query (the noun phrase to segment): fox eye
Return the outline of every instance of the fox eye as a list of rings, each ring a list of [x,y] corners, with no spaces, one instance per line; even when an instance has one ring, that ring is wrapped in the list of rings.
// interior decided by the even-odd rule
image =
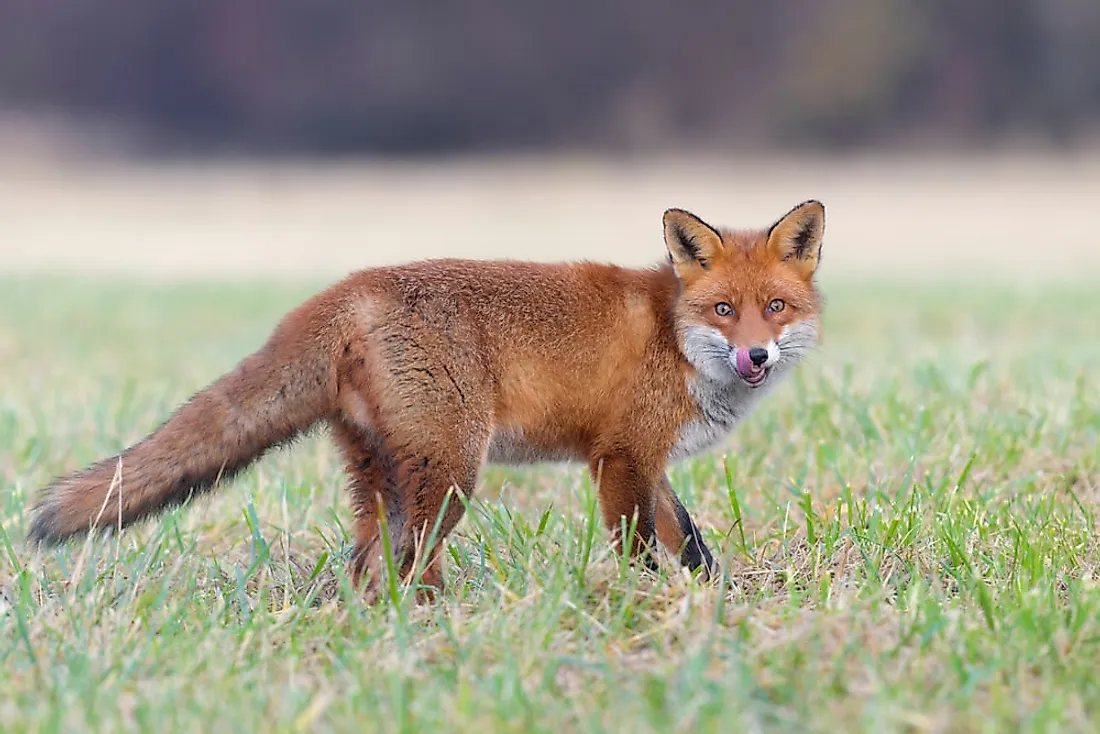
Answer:
[[[774,299],[767,305],[767,312],[775,314],[780,312],[784,310],[786,306],[785,302],[780,299]]]
[[[733,313],[734,309],[729,303],[725,302],[720,302],[715,305],[715,310],[718,315],[724,317],[729,316]]]

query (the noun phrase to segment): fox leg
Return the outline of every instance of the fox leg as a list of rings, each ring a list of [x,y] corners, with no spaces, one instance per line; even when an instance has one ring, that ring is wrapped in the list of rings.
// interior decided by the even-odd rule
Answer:
[[[419,562],[423,568],[418,599],[429,599],[444,587],[440,552],[445,538],[462,518],[465,508],[462,495],[472,494],[488,443],[489,431],[487,426],[479,426],[473,421],[463,421],[461,425],[433,426],[418,425],[413,435],[390,434],[386,439],[387,445],[393,447],[394,469],[392,480],[401,493],[404,510],[404,527],[395,535],[394,554],[401,579],[406,579]]]
[[[702,570],[702,578],[707,579],[711,578],[718,572],[712,554],[703,540],[699,529],[673,490],[666,476],[663,481],[657,498],[656,521],[656,532],[661,543],[671,552],[680,554],[681,564],[693,571]]]
[[[373,437],[375,444],[364,449],[377,459],[377,469],[359,469],[355,485],[371,486],[363,509],[362,542],[356,574],[365,579],[364,594],[369,601],[377,597],[388,563],[381,540],[388,540],[395,572],[404,581],[418,565],[423,571],[421,586],[440,589],[443,581],[439,550],[442,541],[463,516],[464,504],[459,497],[450,495],[452,486],[472,493],[491,436],[492,402],[483,385],[487,379],[477,360],[457,349],[454,342],[442,336],[448,329],[426,329],[423,322],[433,314],[413,314],[396,311],[377,319],[370,315],[361,340],[347,344],[339,370],[340,384],[338,400],[343,418],[356,432]],[[378,505],[383,507],[388,533],[382,537]]]
[[[464,502],[451,488],[467,494],[473,492],[491,433],[491,408],[476,390],[463,389],[470,377],[431,358],[429,335],[420,335],[421,340],[387,333],[381,338],[379,360],[370,378],[356,381],[358,398],[348,403],[369,406],[364,416],[370,424],[359,429],[375,437],[376,444],[370,451],[379,458],[377,473],[367,472],[362,483],[375,484],[381,479],[381,489],[372,500],[376,507],[379,494],[385,511],[393,569],[403,581],[417,568],[421,569],[419,599],[434,595],[422,589],[442,589],[443,579],[440,549],[443,541],[464,514]],[[378,519],[371,521],[368,507],[361,575],[367,576],[365,594],[368,599],[376,597],[386,565],[381,542],[370,543],[370,536],[378,537]]]
[[[350,478],[349,491],[355,526],[355,543],[350,564],[353,584],[358,588],[362,583],[372,557],[378,556],[382,550],[380,533],[379,510],[384,510],[391,528],[396,520],[401,525],[401,509],[398,496],[387,476],[392,469],[390,458],[373,433],[348,422],[333,421],[331,428],[332,435],[345,456],[347,472]]]
[[[468,494],[474,489],[485,442],[473,441],[473,450],[456,450],[442,437],[457,435],[454,431],[427,431],[424,435],[441,437],[436,443],[405,439],[392,433],[371,441],[355,426],[337,425],[332,432],[347,456],[352,508],[355,516],[356,542],[351,564],[352,579],[357,588],[362,588],[368,601],[376,599],[381,587],[380,582],[386,567],[379,511],[384,512],[395,567],[400,578],[406,580],[419,561],[423,569],[418,599],[430,598],[444,586],[439,551],[443,540],[465,514],[463,502],[451,489],[455,487]]]
[[[662,474],[647,470],[641,464],[626,457],[617,456],[605,457],[592,461],[590,471],[597,482],[600,504],[605,524],[612,536],[616,550],[623,552],[626,539],[624,532],[634,525],[633,541],[630,547],[625,549],[627,555],[640,560],[649,569],[656,570],[657,563],[654,551],[656,547],[656,513],[657,489],[660,485]]]
[[[380,511],[384,513],[395,567],[400,578],[405,581],[420,560],[423,570],[419,582],[424,589],[443,589],[443,577],[439,551],[443,540],[464,515],[464,503],[452,490],[453,486],[466,493],[472,492],[487,442],[488,430],[463,441],[464,447],[452,445],[460,430],[431,428],[423,424],[416,425],[415,436],[391,430],[375,437],[353,425],[335,424],[332,432],[347,457],[347,469],[351,477],[350,490],[352,508],[355,516],[356,542],[351,564],[352,579],[357,588],[363,588],[368,601],[373,601],[380,590],[380,581],[386,566],[381,533]],[[417,593],[421,599],[435,595],[430,590]]]

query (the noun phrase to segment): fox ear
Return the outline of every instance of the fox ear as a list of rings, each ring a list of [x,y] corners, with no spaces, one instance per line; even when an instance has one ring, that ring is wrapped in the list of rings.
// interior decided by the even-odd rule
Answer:
[[[723,248],[721,237],[715,229],[691,213],[680,209],[668,209],[663,215],[664,236],[669,255],[678,276],[682,276],[696,270],[705,270],[719,255]]]
[[[825,222],[825,208],[819,201],[811,200],[798,205],[768,229],[767,249],[779,259],[785,261],[804,278],[811,278],[819,265]]]

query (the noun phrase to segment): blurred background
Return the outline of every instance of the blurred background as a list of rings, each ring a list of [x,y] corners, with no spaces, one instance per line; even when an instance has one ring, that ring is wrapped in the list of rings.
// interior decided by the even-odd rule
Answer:
[[[101,0],[97,2],[0,1],[0,267],[7,270],[137,271],[161,276],[332,273],[375,263],[438,255],[553,259],[584,256],[639,264],[660,258],[659,218],[668,205],[689,208],[717,224],[764,226],[803,198],[823,198],[829,210],[828,264],[835,272],[992,271],[1077,273],[1100,264],[1100,244],[1088,216],[1100,200],[1100,7],[1096,0],[820,0],[798,3],[703,0],[689,4],[631,0],[567,0],[532,4],[479,0],[439,4],[335,0],[304,3],[281,0]]]

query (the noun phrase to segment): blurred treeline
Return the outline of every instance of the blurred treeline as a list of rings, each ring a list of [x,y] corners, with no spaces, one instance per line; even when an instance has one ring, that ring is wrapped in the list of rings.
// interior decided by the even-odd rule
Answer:
[[[619,149],[684,145],[837,147],[983,143],[1017,139],[1060,143],[1095,136],[1100,120],[1100,0],[695,0],[687,3],[656,0],[464,0],[453,2],[350,0],[0,0],[0,110],[115,123],[161,145],[266,152],[424,152],[557,147]]]

